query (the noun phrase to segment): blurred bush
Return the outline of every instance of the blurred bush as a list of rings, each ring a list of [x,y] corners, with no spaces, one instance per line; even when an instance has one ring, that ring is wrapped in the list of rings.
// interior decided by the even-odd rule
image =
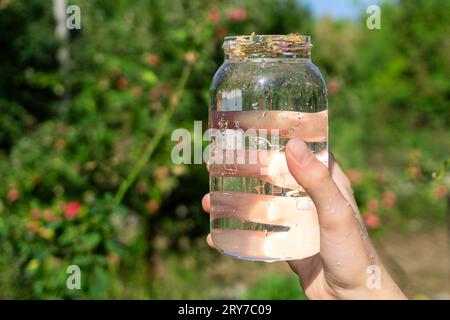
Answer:
[[[55,38],[51,2],[30,1],[0,1],[0,42],[0,69],[3,75],[0,80],[0,221],[0,298],[57,298],[156,297],[145,285],[152,286],[156,257],[195,250],[194,239],[207,233],[208,222],[199,205],[200,198],[208,189],[206,169],[200,165],[174,165],[170,160],[172,130],[181,127],[193,131],[193,120],[203,120],[206,127],[209,82],[223,58],[220,46],[224,36],[232,34],[280,34],[294,32],[313,35],[313,60],[324,72],[328,85],[331,116],[330,144],[335,155],[347,170],[355,186],[356,196],[364,212],[367,225],[378,232],[386,222],[425,218],[436,224],[445,220],[449,183],[448,173],[438,174],[449,150],[449,71],[450,43],[448,37],[449,2],[429,1],[412,4],[406,1],[383,6],[382,30],[366,30],[364,22],[333,21],[329,19],[313,20],[307,8],[296,1],[259,1],[257,6],[251,1],[236,2],[164,0],[72,1],[81,7],[82,29],[70,31],[70,67],[62,71],[55,57],[61,43]],[[66,266],[78,264],[82,271],[82,290],[66,290]],[[282,287],[284,279],[272,285]]]

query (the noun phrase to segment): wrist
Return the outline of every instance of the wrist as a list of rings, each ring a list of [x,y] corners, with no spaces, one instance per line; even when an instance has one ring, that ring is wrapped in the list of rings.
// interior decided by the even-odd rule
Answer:
[[[351,300],[404,300],[408,299],[406,296],[394,281],[390,277],[389,275],[386,275],[386,280],[381,282],[380,286],[371,286],[367,283],[363,284],[357,288],[339,290],[335,290],[336,299]]]

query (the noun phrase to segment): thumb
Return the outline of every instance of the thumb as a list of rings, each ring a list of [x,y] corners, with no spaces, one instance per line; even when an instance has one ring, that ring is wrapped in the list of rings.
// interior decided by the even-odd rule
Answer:
[[[343,231],[349,227],[352,223],[353,210],[333,180],[327,167],[314,156],[306,145],[304,141],[298,138],[292,138],[286,146],[286,159],[289,170],[293,176],[311,198],[317,210],[321,230],[338,231]]]

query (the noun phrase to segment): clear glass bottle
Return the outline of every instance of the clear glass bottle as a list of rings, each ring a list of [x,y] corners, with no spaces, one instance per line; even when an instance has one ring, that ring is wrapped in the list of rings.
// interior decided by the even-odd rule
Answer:
[[[226,37],[223,45],[225,60],[214,76],[210,90],[210,104],[209,125],[211,129],[211,143],[209,151],[208,169],[210,174],[211,207],[210,222],[212,239],[217,248],[224,253],[243,259],[269,261],[301,259],[316,254],[319,250],[319,230],[316,210],[310,198],[296,182],[288,170],[284,152],[285,144],[293,137],[301,137],[319,159],[328,166],[328,122],[326,85],[319,70],[310,60],[311,46],[310,37],[296,34],[284,35],[259,35]]]

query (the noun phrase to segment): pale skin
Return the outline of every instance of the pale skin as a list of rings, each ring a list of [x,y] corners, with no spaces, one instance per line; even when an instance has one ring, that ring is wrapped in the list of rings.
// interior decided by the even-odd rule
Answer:
[[[295,179],[306,191],[314,203],[318,214],[320,229],[320,253],[304,259],[288,261],[290,268],[299,276],[300,282],[306,294],[309,299],[406,299],[406,297],[391,277],[383,265],[374,248],[367,233],[354,197],[350,181],[333,157],[331,157],[329,169],[311,153],[302,139],[294,138],[287,143],[285,156],[289,170]],[[368,279],[371,275],[368,271],[368,266],[376,266],[380,272],[380,287],[375,287],[368,284]],[[210,212],[210,198],[208,193],[202,200],[202,207],[206,212]],[[209,234],[206,240],[210,246],[215,247]]]

